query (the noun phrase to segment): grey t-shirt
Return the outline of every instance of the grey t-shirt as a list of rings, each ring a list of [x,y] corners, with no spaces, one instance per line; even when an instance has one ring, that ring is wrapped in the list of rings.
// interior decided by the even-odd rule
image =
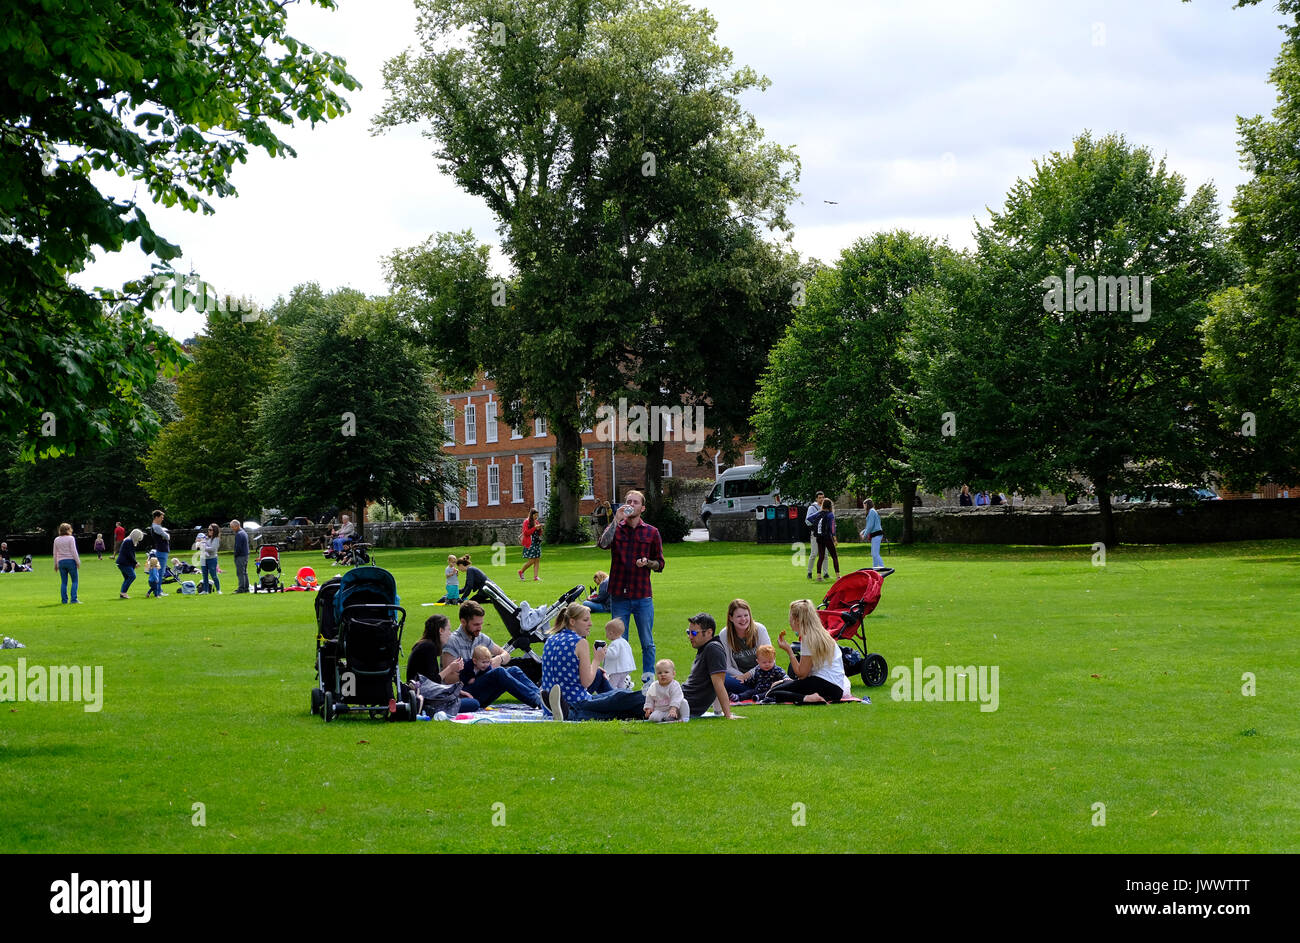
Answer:
[[[474,648],[481,645],[493,650],[494,642],[483,632],[474,638],[461,626],[452,633],[443,649],[443,654],[448,654],[453,658],[462,658],[467,666],[472,660],[472,653]]]
[[[698,651],[687,680],[682,686],[684,696],[689,704],[691,717],[697,717],[705,713],[717,698],[711,675],[718,673],[725,673],[727,662],[726,653],[721,642],[715,637]]]

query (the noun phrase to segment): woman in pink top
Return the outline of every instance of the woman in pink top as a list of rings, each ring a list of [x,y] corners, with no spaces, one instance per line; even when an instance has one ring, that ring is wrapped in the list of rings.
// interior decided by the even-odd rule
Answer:
[[[80,602],[77,597],[78,587],[78,572],[80,560],[70,524],[62,523],[59,527],[59,535],[53,542],[54,569],[60,574],[62,603],[67,604],[69,600],[68,591],[68,582],[71,577],[71,603],[76,604]]]

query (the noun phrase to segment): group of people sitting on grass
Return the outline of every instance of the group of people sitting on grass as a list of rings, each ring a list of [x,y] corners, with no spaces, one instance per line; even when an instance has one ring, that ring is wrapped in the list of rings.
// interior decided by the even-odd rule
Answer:
[[[483,633],[484,609],[472,600],[459,606],[459,626],[453,631],[445,614],[435,614],[426,621],[423,637],[411,648],[406,680],[421,698],[425,712],[470,713],[486,707],[506,693],[558,720],[614,720],[686,721],[717,707],[726,718],[733,718],[732,705],[746,700],[762,703],[832,703],[851,696],[839,646],[823,626],[810,599],[792,601],[787,621],[801,648],[797,653],[783,629],[774,648],[764,624],[754,621],[748,602],[737,598],[729,604],[726,625],[719,631],[712,615],[702,611],[688,620],[687,636],[696,654],[685,682],[677,681],[675,664],[668,658],[656,662],[654,678],[639,691],[631,690],[635,662],[622,620],[610,620],[604,627],[606,642],[589,645],[593,609],[576,602],[559,613],[542,649],[540,684],[511,661],[511,655]],[[792,672],[789,678],[776,664],[776,647],[786,652]]]

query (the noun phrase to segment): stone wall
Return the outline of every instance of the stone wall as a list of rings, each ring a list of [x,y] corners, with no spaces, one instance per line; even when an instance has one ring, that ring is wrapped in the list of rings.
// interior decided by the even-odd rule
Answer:
[[[1300,538],[1300,499],[1238,501],[1205,501],[1190,505],[1122,506],[1114,511],[1117,536],[1122,543],[1187,543],[1262,539]],[[1100,513],[1095,506],[1067,506],[956,508],[920,508],[914,510],[914,533],[917,543],[953,543],[1053,545],[1088,544],[1101,539]],[[753,515],[714,516],[709,520],[710,540],[755,542],[758,524]],[[858,533],[863,527],[864,513],[860,509],[836,514],[839,543],[860,543]],[[887,540],[896,542],[902,537],[902,509],[892,508],[880,512]]]

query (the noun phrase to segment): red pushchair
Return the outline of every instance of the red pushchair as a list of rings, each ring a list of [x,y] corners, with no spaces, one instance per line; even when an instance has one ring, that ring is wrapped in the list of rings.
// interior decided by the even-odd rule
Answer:
[[[835,581],[818,607],[818,615],[827,631],[837,643],[850,642],[857,649],[842,647],[846,674],[860,673],[864,684],[871,687],[882,685],[888,676],[888,664],[881,654],[868,652],[865,635],[861,630],[865,617],[875,609],[880,600],[884,577],[892,573],[892,569],[882,572],[867,567],[847,574]]]

